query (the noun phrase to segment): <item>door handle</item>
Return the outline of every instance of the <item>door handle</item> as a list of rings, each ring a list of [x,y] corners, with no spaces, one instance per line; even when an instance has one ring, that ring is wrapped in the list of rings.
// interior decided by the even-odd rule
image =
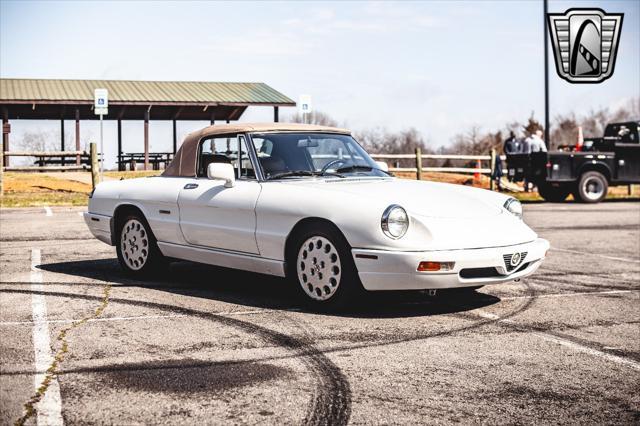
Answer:
[[[194,183],[189,183],[185,185],[183,189],[193,189],[198,188],[199,185]]]

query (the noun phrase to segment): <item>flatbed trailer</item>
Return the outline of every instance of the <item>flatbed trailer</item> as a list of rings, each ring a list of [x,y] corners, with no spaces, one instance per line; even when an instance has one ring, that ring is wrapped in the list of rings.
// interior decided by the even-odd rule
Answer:
[[[539,194],[548,202],[563,202],[571,193],[576,200],[587,203],[596,203],[605,198],[610,186],[635,184],[640,182],[640,120],[622,123],[613,123],[606,126],[604,137],[586,139],[582,147],[570,146],[566,151],[540,152],[525,154],[507,154],[508,177],[513,181],[527,181],[537,186]]]

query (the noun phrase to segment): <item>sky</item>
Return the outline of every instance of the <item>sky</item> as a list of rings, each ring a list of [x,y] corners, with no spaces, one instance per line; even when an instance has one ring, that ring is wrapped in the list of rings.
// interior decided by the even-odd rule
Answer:
[[[107,79],[264,82],[297,101],[302,93],[312,95],[313,108],[326,113],[354,131],[375,127],[396,131],[416,127],[434,148],[449,144],[454,136],[476,125],[487,131],[502,128],[507,122],[526,120],[533,112],[538,120],[544,121],[543,0],[521,1],[331,2],[173,2],[167,1],[45,2],[0,0],[0,77],[9,78]],[[617,108],[640,94],[640,0],[606,1],[549,1],[549,12],[563,12],[572,7],[594,7],[625,14],[614,75],[600,84],[571,84],[557,77],[551,47],[549,51],[550,71],[550,115],[571,112],[582,114],[601,107]],[[26,130],[59,132],[59,121],[13,121],[11,138],[18,141]],[[154,122],[150,131],[151,150],[168,151],[171,145],[171,125],[167,122]],[[123,125],[124,151],[142,151],[143,122],[127,122]],[[105,141],[108,163],[115,161],[115,122],[105,122]],[[250,107],[240,121],[272,121],[272,108]],[[82,143],[98,139],[97,122],[82,122]],[[203,122],[179,122],[179,137],[209,123]],[[296,112],[296,108],[281,108],[281,122]],[[70,134],[74,126],[70,121],[66,126]]]

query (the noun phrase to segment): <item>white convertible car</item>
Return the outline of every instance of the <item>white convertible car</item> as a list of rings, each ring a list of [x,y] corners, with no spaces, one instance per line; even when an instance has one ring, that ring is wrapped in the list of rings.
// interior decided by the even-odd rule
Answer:
[[[157,271],[171,259],[181,259],[290,278],[312,303],[325,306],[343,306],[361,291],[471,288],[518,279],[532,274],[544,259],[550,243],[540,238],[523,222],[521,205],[516,199],[494,192],[457,185],[398,179],[387,174],[384,164],[373,161],[347,130],[313,125],[272,123],[210,126],[189,135],[162,176],[103,182],[92,192],[85,220],[95,238],[116,247],[119,262],[126,271],[139,276]]]

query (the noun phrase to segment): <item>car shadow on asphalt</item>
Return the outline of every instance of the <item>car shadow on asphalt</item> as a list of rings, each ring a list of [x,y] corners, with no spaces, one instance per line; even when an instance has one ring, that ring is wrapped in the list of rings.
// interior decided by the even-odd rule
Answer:
[[[156,290],[183,296],[195,297],[261,309],[297,311],[313,313],[319,313],[307,305],[295,287],[283,278],[183,261],[172,263],[168,270],[159,277],[142,281],[130,277],[120,268],[117,259],[95,259],[43,264],[38,267],[42,270],[87,279],[105,281],[119,287],[133,287]],[[382,318],[428,316],[457,313],[485,307],[499,302],[501,298],[478,291],[442,290],[435,296],[429,296],[422,292],[371,292],[351,308],[338,312],[332,312],[331,315],[355,318]],[[68,284],[81,286],[84,282],[70,279]]]

